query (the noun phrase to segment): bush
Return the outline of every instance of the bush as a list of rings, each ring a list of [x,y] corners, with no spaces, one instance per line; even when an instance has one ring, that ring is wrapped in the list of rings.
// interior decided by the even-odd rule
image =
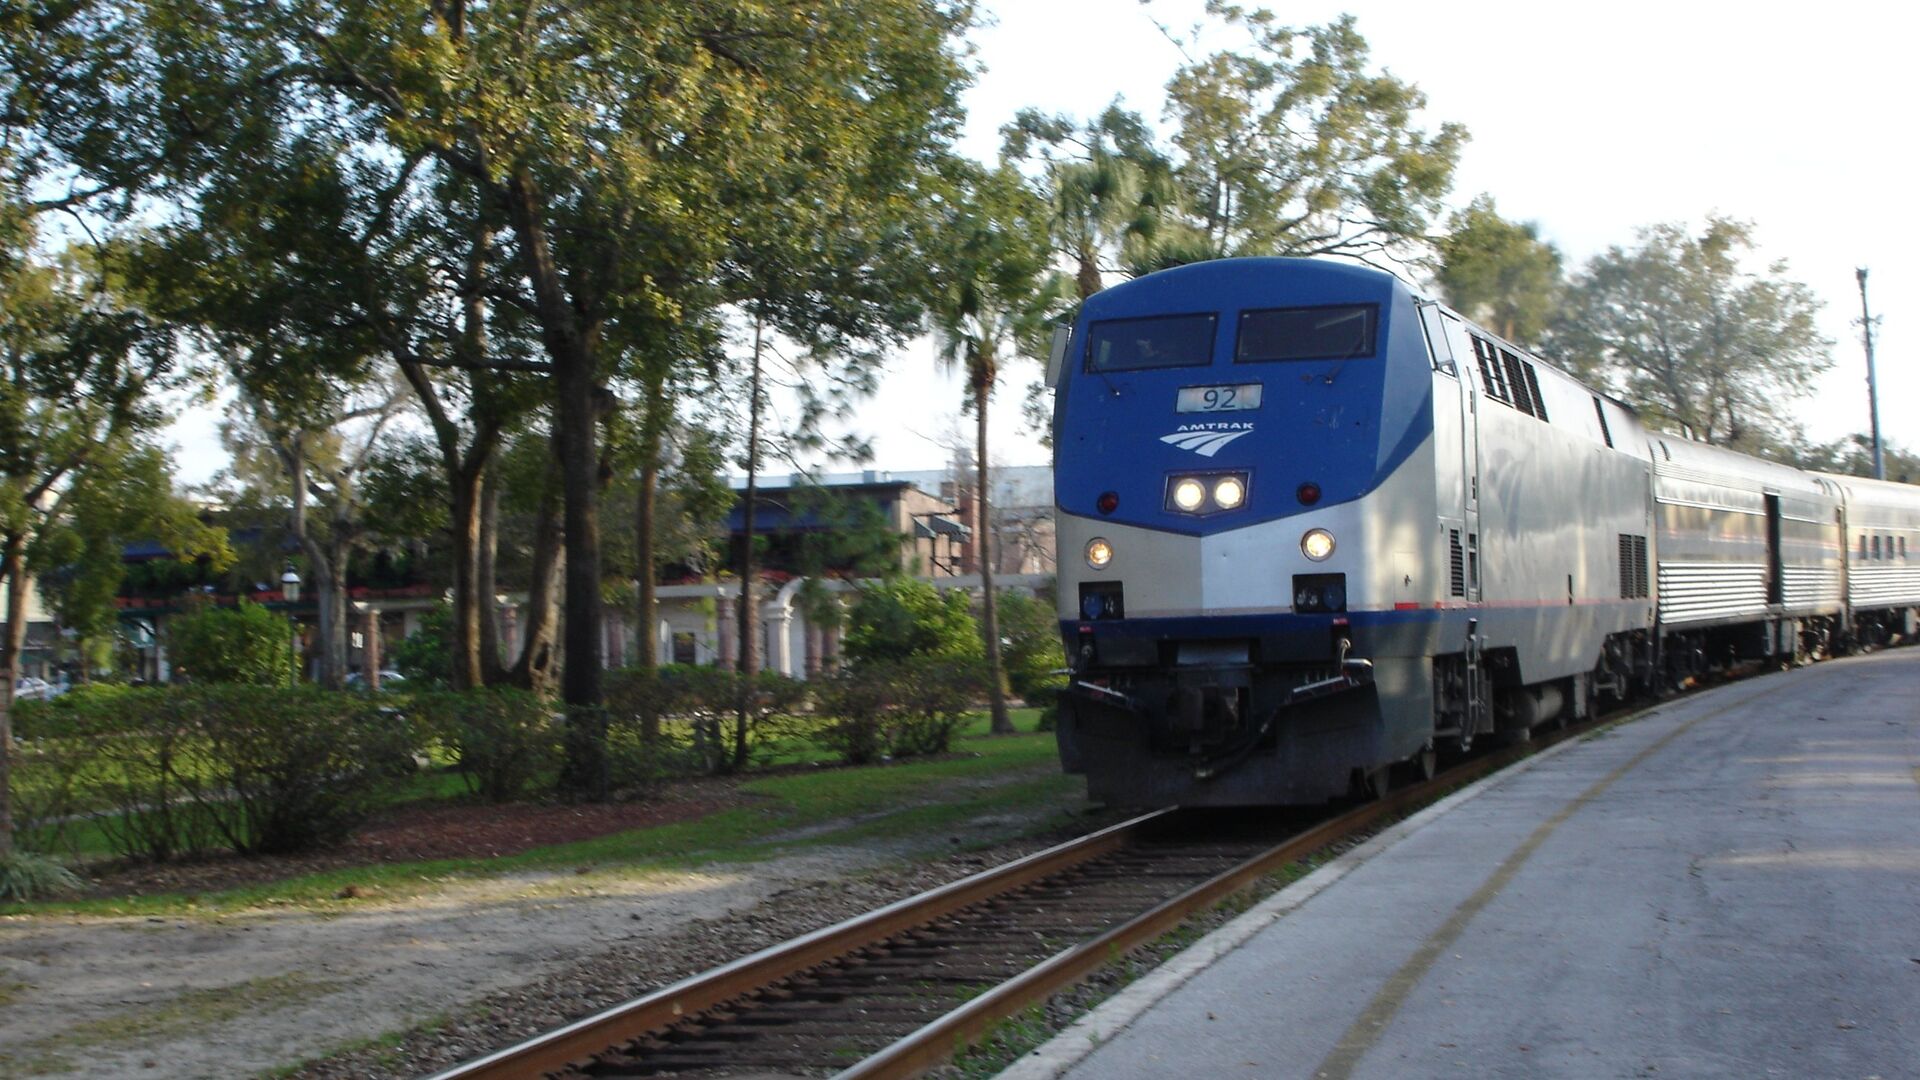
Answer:
[[[847,764],[869,764],[884,757],[942,753],[950,749],[953,736],[986,686],[986,674],[981,661],[922,657],[892,662],[869,662],[846,668],[823,683],[820,709],[832,718],[817,733],[822,742],[836,750]]]
[[[615,786],[631,786],[671,773],[728,773],[744,769],[778,742],[806,732],[811,724],[799,715],[806,702],[807,684],[772,672],[759,672],[749,688],[737,672],[714,666],[674,665],[651,670],[633,669],[610,673],[607,684],[611,765]],[[741,706],[744,697],[746,708],[742,723]]]
[[[942,594],[927,582],[901,578],[862,588],[848,615],[848,627],[844,643],[845,655],[854,663],[902,661],[917,655],[965,660],[984,656],[984,648],[978,626],[970,611],[967,595],[957,590]]]
[[[225,846],[244,854],[292,853],[341,840],[377,806],[412,763],[416,741],[407,717],[365,698],[306,687],[210,686],[141,689],[90,698],[40,713],[44,744],[36,745],[35,778],[78,805],[107,808],[95,821],[117,853],[159,861]]]
[[[1057,691],[1065,688],[1067,681],[1064,671],[1066,664],[1057,615],[1051,601],[1045,597],[1036,598],[1019,592],[1001,593],[998,607],[999,623],[1003,644],[1002,658],[1010,689],[1028,704],[1047,708],[1054,705]]]
[[[414,707],[423,731],[435,738],[455,756],[468,791],[493,804],[513,801],[553,773],[561,759],[563,733],[546,702],[534,694],[515,689],[495,688],[456,692],[431,692],[414,695]]]
[[[422,617],[420,627],[393,648],[388,660],[406,681],[409,689],[445,689],[451,686],[454,629],[451,605],[439,604]]]
[[[82,887],[81,881],[61,864],[45,856],[17,850],[0,857],[0,902],[20,902],[73,893]]]
[[[340,841],[352,832],[413,768],[418,741],[406,715],[373,699],[306,688],[208,687],[175,694],[173,706],[196,712],[207,743],[207,757],[224,788],[194,793],[230,846],[244,854],[290,854]]]
[[[178,679],[206,683],[238,683],[265,686],[288,685],[293,675],[291,629],[286,619],[262,606],[242,600],[235,608],[207,608],[173,617],[166,624],[167,649]]]

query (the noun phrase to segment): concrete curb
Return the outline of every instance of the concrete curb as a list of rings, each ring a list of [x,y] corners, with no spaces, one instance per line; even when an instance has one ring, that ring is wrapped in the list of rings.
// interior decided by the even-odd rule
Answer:
[[[1497,786],[1579,745],[1585,737],[1567,740],[1466,787],[1412,815],[1276,893],[1180,953],[1089,1012],[1046,1043],[1034,1049],[999,1074],[1000,1080],[1055,1080],[1161,1000],[1219,959],[1418,829]],[[1595,730],[1604,731],[1629,721],[1648,718],[1661,710],[1659,705],[1632,713]]]

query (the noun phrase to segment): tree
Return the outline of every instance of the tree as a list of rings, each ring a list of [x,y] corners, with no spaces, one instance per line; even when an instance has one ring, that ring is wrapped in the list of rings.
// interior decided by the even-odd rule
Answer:
[[[1871,435],[1861,433],[1848,436],[1830,443],[1801,447],[1791,460],[1792,464],[1810,470],[1867,478],[1874,476]],[[1920,456],[1896,444],[1883,443],[1882,456],[1887,478],[1900,483],[1920,483]]]
[[[1001,657],[992,553],[992,517],[988,460],[988,408],[1003,363],[1019,356],[1023,343],[1036,339],[1035,326],[1046,324],[1064,305],[1070,287],[1064,277],[1049,270],[1041,220],[1047,211],[1014,169],[1005,166],[967,179],[948,225],[952,246],[942,269],[947,288],[935,301],[935,328],[941,364],[964,371],[976,424],[976,501],[979,517],[974,542],[983,585],[982,627],[992,709],[992,731],[1003,734],[1013,730],[1006,703],[1007,689]]]
[[[1831,343],[1815,329],[1820,305],[1807,285],[1787,279],[1785,262],[1775,262],[1756,272],[1745,267],[1754,248],[1750,224],[1712,215],[1697,235],[1672,222],[1642,229],[1636,249],[1614,247],[1592,259],[1569,287],[1565,319],[1555,336],[1575,365],[1599,375],[1655,423],[1668,423],[1689,439],[1737,447],[1750,444],[1762,431],[1792,427],[1791,403],[1809,393],[1814,379],[1831,365]]]
[[[173,338],[153,323],[104,268],[112,253],[88,252],[51,264],[36,258],[30,247],[1,249],[8,258],[0,261],[0,584],[8,597],[5,634],[0,636],[0,819],[0,859],[12,853],[9,755],[11,703],[26,633],[26,604],[33,575],[54,568],[35,564],[29,553],[52,551],[47,539],[69,517],[75,481],[92,469],[107,467],[126,439],[159,426],[163,418],[151,398],[174,370]],[[33,233],[30,223],[22,222],[13,239],[31,246]]]
[[[509,301],[526,314],[542,346],[565,506],[565,699],[589,710],[600,700],[599,430],[622,354],[660,320],[674,320],[708,283],[724,248],[729,214],[716,214],[730,178],[860,171],[885,158],[922,168],[930,150],[950,138],[960,69],[949,38],[970,16],[964,3],[857,0],[828,8],[798,3],[564,4],[541,0],[478,5],[455,0],[427,5],[386,0],[350,5],[149,0],[138,7],[154,30],[165,82],[185,97],[161,112],[210,128],[209,118],[242,117],[259,102],[293,102],[287,116],[337,116],[377,161],[413,163],[394,199],[462,200],[499,215]],[[849,160],[818,153],[824,136],[860,135],[877,153]],[[783,192],[792,204],[806,201],[803,187]]]
[[[394,387],[370,387],[364,398],[345,391],[322,395],[297,407],[271,397],[260,381],[263,372],[240,367],[234,373],[241,386],[235,414],[223,429],[223,436],[236,458],[236,470],[259,485],[284,486],[288,509],[288,531],[301,547],[315,598],[318,650],[315,680],[327,689],[345,689],[349,651],[347,572],[352,555],[368,546],[373,536],[360,486],[389,427],[401,413],[405,393]]]
[[[924,580],[898,577],[861,588],[847,616],[846,655],[855,663],[897,661],[915,657],[950,659],[979,659],[983,651],[978,625],[971,615],[965,594],[957,591],[942,593]]]
[[[1156,246],[1155,267],[1226,256],[1342,254],[1367,258],[1422,239],[1451,182],[1466,129],[1450,122],[1431,135],[1414,125],[1414,115],[1426,106],[1424,93],[1390,75],[1368,71],[1368,46],[1350,15],[1324,26],[1286,27],[1267,9],[1246,10],[1219,0],[1208,0],[1208,12],[1249,32],[1250,43],[1241,51],[1221,51],[1188,64],[1168,84],[1167,115],[1175,124],[1176,172],[1186,219],[1182,229],[1168,230]]]
[[[1065,116],[1047,116],[1031,109],[1019,111],[1014,121],[1002,128],[1002,160],[1021,168],[1037,164],[1035,183],[1048,208],[1044,221],[1055,255],[1072,265],[1075,288],[1081,302],[1104,288],[1104,275],[1110,272],[1130,273],[1130,268],[1151,261],[1151,249],[1178,197],[1171,161],[1154,145],[1154,137],[1140,117],[1114,102],[1094,121],[1082,125]]]
[[[236,608],[205,607],[171,619],[166,626],[167,645],[176,673],[196,682],[239,683],[267,686],[290,685],[294,675],[294,657],[288,622],[265,607],[242,600]]]
[[[1535,348],[1554,318],[1564,286],[1561,255],[1553,245],[1540,239],[1537,222],[1514,223],[1499,216],[1492,196],[1483,194],[1451,216],[1447,235],[1437,241],[1440,263],[1436,279],[1448,304],[1518,345]]]
[[[220,574],[233,564],[235,556],[228,544],[226,529],[204,523],[195,507],[177,493],[167,453],[136,435],[102,447],[60,497],[62,506],[28,552],[28,565],[38,568],[37,582],[64,632],[72,632],[82,660],[82,677],[91,668],[91,659],[108,651],[118,628],[118,612],[114,601],[127,577],[126,546],[133,541],[156,541],[172,555],[175,567],[204,560],[206,572]]]

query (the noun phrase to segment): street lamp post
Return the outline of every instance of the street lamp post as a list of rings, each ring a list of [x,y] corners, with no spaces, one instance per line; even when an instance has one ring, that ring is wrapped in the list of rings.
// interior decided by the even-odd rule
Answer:
[[[281,576],[282,594],[287,607],[290,634],[289,645],[290,666],[289,671],[289,686],[292,687],[297,681],[299,663],[298,652],[298,634],[297,619],[293,609],[300,596],[301,578],[290,562]]]

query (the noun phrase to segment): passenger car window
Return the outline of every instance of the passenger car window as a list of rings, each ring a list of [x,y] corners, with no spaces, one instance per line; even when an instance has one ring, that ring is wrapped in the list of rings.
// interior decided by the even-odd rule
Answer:
[[[1211,364],[1218,314],[1197,314],[1097,321],[1089,326],[1085,367],[1088,372],[1110,372],[1162,368],[1203,366]]]
[[[1378,306],[1373,304],[1274,309],[1243,312],[1240,316],[1235,354],[1235,363],[1356,359],[1375,355]]]

